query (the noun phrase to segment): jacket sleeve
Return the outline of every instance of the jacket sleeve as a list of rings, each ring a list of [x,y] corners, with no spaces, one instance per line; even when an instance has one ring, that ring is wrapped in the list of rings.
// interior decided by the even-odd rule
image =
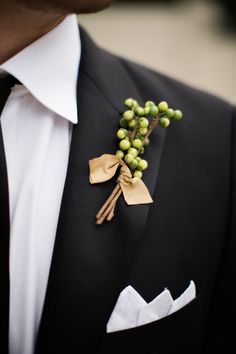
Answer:
[[[203,353],[209,354],[219,350],[226,353],[236,352],[236,341],[235,337],[236,331],[236,295],[235,291],[236,279],[236,111],[234,108],[232,118],[232,133],[231,176],[230,211],[229,216],[228,231],[223,252],[222,262],[220,268],[209,313],[208,319]]]

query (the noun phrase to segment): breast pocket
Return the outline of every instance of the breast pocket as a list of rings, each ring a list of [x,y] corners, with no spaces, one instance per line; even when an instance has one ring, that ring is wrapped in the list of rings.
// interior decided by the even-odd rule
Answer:
[[[194,300],[176,312],[160,320],[156,321],[134,328],[106,334],[104,340],[101,353],[118,354],[149,354],[156,353],[163,348],[170,345],[186,335],[196,327],[197,327],[202,318],[201,307],[201,298],[199,293]]]

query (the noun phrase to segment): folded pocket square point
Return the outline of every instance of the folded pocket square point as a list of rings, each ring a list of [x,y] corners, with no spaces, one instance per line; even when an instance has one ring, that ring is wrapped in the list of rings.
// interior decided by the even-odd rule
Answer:
[[[139,311],[142,307],[146,305],[146,302],[133,287],[129,285],[121,292],[119,296],[113,311],[107,324],[107,333],[120,330],[125,329],[131,328],[136,326]]]
[[[174,313],[192,301],[196,296],[196,286],[192,279],[188,287],[177,299],[173,300],[170,292],[167,288],[153,300],[151,302],[147,303],[137,291],[130,285],[121,291],[107,325],[107,333],[133,328],[139,326],[162,319],[163,318]]]

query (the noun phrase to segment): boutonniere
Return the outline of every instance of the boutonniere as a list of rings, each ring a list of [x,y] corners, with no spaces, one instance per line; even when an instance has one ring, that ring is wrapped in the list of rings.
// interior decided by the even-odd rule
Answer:
[[[150,135],[157,126],[167,128],[173,120],[177,121],[182,119],[182,113],[179,109],[175,110],[169,107],[167,102],[163,101],[156,104],[151,101],[147,101],[144,108],[140,106],[136,100],[129,98],[124,101],[126,109],[119,123],[120,126],[116,134],[119,141],[119,148],[115,154],[103,154],[102,156],[89,160],[90,175],[89,180],[91,184],[100,183],[107,181],[115,175],[118,168],[120,168],[118,177],[115,188],[98,212],[96,216],[96,224],[101,224],[106,220],[111,221],[114,216],[115,207],[118,199],[122,194],[127,204],[131,205],[152,203],[153,201],[146,186],[142,180],[143,173],[148,167],[148,163],[143,157],[145,150],[150,143]]]

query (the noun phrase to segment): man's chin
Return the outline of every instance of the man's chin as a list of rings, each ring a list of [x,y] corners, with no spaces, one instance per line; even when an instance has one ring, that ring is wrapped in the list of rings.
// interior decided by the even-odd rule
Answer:
[[[82,4],[76,8],[73,10],[75,10],[74,12],[82,14],[99,12],[100,11],[110,6],[113,1],[114,0],[92,0],[88,1],[88,0],[83,2],[86,4],[82,5]]]
[[[75,13],[79,14],[92,13],[100,11],[108,7],[112,2],[112,0],[38,0],[40,1],[32,0],[12,0],[12,2],[23,5],[33,10],[45,12],[54,12],[61,13],[59,12],[68,13]]]

